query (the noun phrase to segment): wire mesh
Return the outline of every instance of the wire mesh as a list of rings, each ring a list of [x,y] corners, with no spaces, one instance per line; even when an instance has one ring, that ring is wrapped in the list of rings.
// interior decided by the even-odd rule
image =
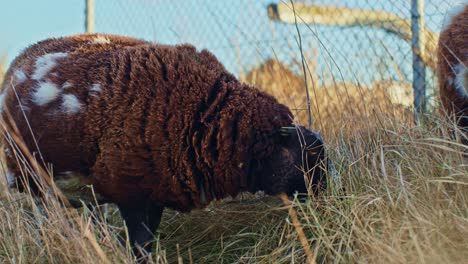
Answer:
[[[167,44],[190,43],[201,49],[208,49],[216,55],[227,69],[242,79],[256,83],[251,74],[274,60],[284,66],[303,80],[302,58],[297,39],[300,35],[307,68],[305,72],[309,76],[311,86],[322,87],[351,83],[360,87],[372,87],[379,85],[397,87],[395,94],[406,95],[406,99],[400,96],[396,100],[412,102],[410,97],[413,74],[412,69],[411,26],[411,0],[307,0],[303,1],[251,0],[186,0],[182,1],[162,0],[95,0],[96,31],[134,36],[159,43]],[[448,9],[458,1],[454,0],[425,0],[424,13],[424,63],[427,68],[426,83],[429,100],[434,99],[436,81],[434,74],[437,38],[445,15]]]

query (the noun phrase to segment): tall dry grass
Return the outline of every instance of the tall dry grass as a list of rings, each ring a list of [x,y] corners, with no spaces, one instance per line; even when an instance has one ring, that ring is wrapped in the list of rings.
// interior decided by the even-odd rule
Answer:
[[[454,125],[430,111],[422,126],[413,125],[411,112],[406,107],[392,104],[384,88],[388,85],[377,84],[371,89],[348,83],[330,87],[316,87],[313,107],[317,120],[314,126],[321,130],[327,144],[329,153],[340,176],[338,180],[330,180],[329,188],[323,196],[315,197],[304,203],[294,200],[285,204],[278,198],[259,195],[242,195],[236,198],[213,202],[208,208],[185,214],[166,209],[163,217],[153,258],[155,263],[305,263],[306,259],[318,263],[465,263],[468,256],[468,168],[466,156],[467,148],[450,137]],[[0,177],[0,263],[130,263],[134,261],[126,241],[125,229],[116,209],[99,207],[79,210],[64,208],[53,195],[44,200],[35,198],[27,192],[21,194],[5,187],[5,177]],[[304,108],[302,79],[286,69],[265,67],[247,74],[247,82],[260,84],[293,108]],[[304,115],[299,112],[298,119],[304,121]],[[50,189],[44,188],[43,193],[48,194]]]
[[[6,59],[6,55],[0,55],[0,85],[3,81],[3,78],[6,72],[7,66]]]
[[[407,119],[411,118],[412,93],[409,84],[390,81],[380,81],[369,87],[349,82],[330,80],[328,85],[319,84],[324,81],[308,73],[306,78],[301,74],[296,73],[291,69],[296,65],[289,66],[274,59],[269,59],[258,66],[248,71],[242,81],[256,86],[274,96],[282,103],[290,107],[299,123],[307,124],[308,118],[307,99],[305,95],[306,87],[311,95],[311,109],[318,128],[322,128],[328,124],[330,119],[336,122],[347,122],[358,119],[367,119],[376,114],[384,112],[392,115],[393,118]],[[309,61],[308,65],[315,64]]]
[[[370,126],[366,123],[341,124],[332,134],[326,135],[331,156],[341,177],[341,188],[335,188],[336,183],[330,182],[331,188],[322,197],[314,197],[306,203],[293,202],[292,207],[305,234],[315,261],[321,263],[464,263],[468,253],[468,178],[466,159],[462,153],[468,149],[447,137],[449,125],[434,117],[425,128],[391,122],[384,122],[377,126]],[[168,209],[163,216],[157,248],[157,263],[289,263],[304,263],[306,257],[296,229],[288,215],[288,210],[278,198],[245,195],[240,198],[214,202],[206,209],[183,214]],[[112,207],[106,214],[102,208],[93,211],[66,209],[53,199],[43,201],[2,187],[0,208],[0,263],[94,263],[99,262],[132,263],[130,249],[119,242],[125,238],[124,227],[116,209]],[[379,119],[389,118],[383,113]]]

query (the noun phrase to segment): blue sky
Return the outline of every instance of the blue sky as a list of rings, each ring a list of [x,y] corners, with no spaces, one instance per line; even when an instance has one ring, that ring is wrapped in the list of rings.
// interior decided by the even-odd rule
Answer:
[[[238,73],[240,66],[247,69],[266,58],[277,57],[283,61],[291,62],[292,58],[299,58],[296,40],[296,30],[294,26],[271,22],[266,15],[266,5],[279,0],[96,0],[96,31],[134,36],[161,43],[174,44],[185,42],[192,43],[199,48],[207,48],[217,55],[230,71]],[[390,55],[398,61],[407,79],[411,79],[411,57],[409,45],[380,30],[355,28],[344,29],[316,26],[309,27],[300,26],[306,50],[317,50],[318,71],[325,75],[327,68],[333,67],[333,61],[342,66],[341,73],[328,69],[333,74],[343,74],[345,79],[356,79],[372,81],[370,71],[378,71],[379,60],[387,61]],[[84,0],[0,0],[0,54],[7,54],[8,62],[23,49],[29,45],[46,38],[80,33],[84,31]],[[409,16],[409,0],[307,0],[306,2],[391,11],[402,16]],[[426,0],[426,20],[430,28],[437,32],[446,8],[458,0]],[[382,78],[394,79],[401,78],[391,71],[382,74]],[[375,45],[376,41],[383,41],[383,45]]]
[[[84,1],[80,0],[42,0],[38,1],[32,0],[0,0],[0,54],[6,53],[11,60],[20,50],[35,42],[48,37],[65,35],[83,32],[83,15]]]

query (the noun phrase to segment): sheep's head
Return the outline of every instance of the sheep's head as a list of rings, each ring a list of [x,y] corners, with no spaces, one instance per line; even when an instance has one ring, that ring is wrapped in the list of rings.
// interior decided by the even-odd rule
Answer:
[[[290,127],[283,127],[275,134],[277,144],[275,144],[275,148],[270,157],[263,162],[261,171],[260,188],[268,194],[274,194],[285,193],[290,196],[296,192],[306,194],[310,189],[313,193],[326,188],[326,181],[325,172],[327,165],[323,141],[320,135],[302,126],[292,126]]]

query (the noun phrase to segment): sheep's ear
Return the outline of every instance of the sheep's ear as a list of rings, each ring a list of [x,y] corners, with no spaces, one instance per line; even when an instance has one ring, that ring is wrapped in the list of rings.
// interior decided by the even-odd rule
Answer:
[[[287,126],[285,127],[281,127],[279,130],[279,135],[283,137],[290,137],[294,132],[295,134],[296,128],[295,126]]]

